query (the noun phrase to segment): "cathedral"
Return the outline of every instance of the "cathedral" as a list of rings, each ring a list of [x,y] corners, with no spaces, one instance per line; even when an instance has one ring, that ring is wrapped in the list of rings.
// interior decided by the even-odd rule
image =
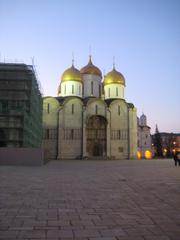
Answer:
[[[74,63],[62,74],[60,83],[58,89],[58,96],[53,97],[49,96],[43,98],[43,146],[45,150],[45,156],[50,159],[125,159],[132,159],[137,157],[137,114],[135,106],[131,103],[128,103],[125,98],[125,93],[126,81],[123,75],[116,69],[114,64],[112,70],[104,76],[99,68],[94,65],[90,55],[88,64],[79,70],[75,68]]]

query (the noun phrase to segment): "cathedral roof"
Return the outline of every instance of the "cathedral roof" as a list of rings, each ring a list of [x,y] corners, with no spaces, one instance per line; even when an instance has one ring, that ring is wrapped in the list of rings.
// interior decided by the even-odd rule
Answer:
[[[128,107],[130,108],[134,108],[134,104],[132,103],[128,103]]]
[[[91,58],[91,56],[89,56],[89,61],[87,65],[85,66],[80,70],[81,74],[87,74],[96,75],[102,77],[102,74],[99,68],[94,65],[93,64]]]
[[[66,70],[64,72],[61,78],[61,82],[72,81],[77,81],[82,82],[82,77],[80,71],[74,67],[74,64],[72,64],[72,66]]]
[[[113,70],[106,75],[104,79],[104,86],[110,84],[115,84],[113,83],[117,84],[120,84],[125,86],[125,79],[123,75],[114,68],[116,67],[113,67]]]

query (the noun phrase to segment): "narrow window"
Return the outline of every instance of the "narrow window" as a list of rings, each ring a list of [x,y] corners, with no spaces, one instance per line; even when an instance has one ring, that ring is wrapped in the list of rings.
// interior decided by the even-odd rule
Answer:
[[[108,88],[108,95],[110,98],[110,88]]]
[[[93,82],[91,82],[91,95],[93,95]]]
[[[81,93],[81,86],[79,86],[79,96]]]
[[[118,104],[118,115],[120,115],[120,106]]]
[[[118,96],[118,87],[116,87],[116,96]]]
[[[72,85],[72,94],[74,94],[74,85]]]
[[[121,139],[121,132],[122,131],[118,130],[118,139]]]
[[[74,104],[72,104],[72,114],[74,114]]]
[[[96,104],[95,108],[96,116],[98,113],[98,106]]]
[[[75,138],[74,137],[74,129],[71,129],[71,139]]]
[[[101,96],[101,86],[99,84],[99,96]]]
[[[47,112],[49,115],[50,111],[50,104],[48,102],[47,107]]]
[[[64,94],[66,94],[66,84],[64,87]]]
[[[47,131],[46,135],[47,133],[46,138],[49,139],[49,134],[50,136],[49,131],[49,129],[47,129]]]

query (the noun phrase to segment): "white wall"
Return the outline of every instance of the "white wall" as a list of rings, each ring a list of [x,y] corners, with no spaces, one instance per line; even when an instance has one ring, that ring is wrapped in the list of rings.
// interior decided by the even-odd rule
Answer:
[[[57,151],[58,125],[58,119],[59,103],[55,98],[51,97],[46,97],[43,99],[43,145],[45,154],[45,158],[56,159],[57,157]],[[49,128],[49,138],[44,138],[45,137],[45,133]],[[52,136],[51,132],[53,132],[53,136]],[[57,138],[55,136],[56,134]]]
[[[73,97],[75,98],[70,98],[66,100],[60,110],[59,115],[59,130],[58,155],[58,159],[71,159],[80,158],[82,154],[82,103],[80,99]],[[71,139],[71,132],[73,129],[73,136]]]
[[[61,85],[61,96],[65,97],[66,96],[77,96],[82,97],[82,83],[78,81],[65,81],[67,82],[62,82]]]
[[[96,97],[100,97],[99,92],[99,87],[101,90],[101,77],[94,75],[88,74],[84,74],[83,77],[83,86],[84,84],[83,89],[84,93],[83,96],[86,97],[92,96]],[[91,84],[93,81],[93,86],[91,86]]]
[[[128,113],[127,104],[122,100],[116,100],[112,102],[109,108],[110,108],[111,118],[111,127],[110,152],[111,158],[120,159],[124,159],[128,158]],[[117,139],[117,135],[119,135],[119,136]]]
[[[105,99],[113,98],[117,98],[124,99],[124,86],[120,84],[107,84],[109,85],[105,85],[104,88]]]

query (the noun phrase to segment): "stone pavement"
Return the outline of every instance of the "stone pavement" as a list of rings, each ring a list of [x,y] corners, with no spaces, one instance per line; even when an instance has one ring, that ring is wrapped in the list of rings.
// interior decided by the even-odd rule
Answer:
[[[11,239],[66,240],[165,240],[180,240],[180,167],[174,167],[173,160],[167,160],[134,160],[112,161],[84,161],[80,160],[68,161],[53,161],[42,167],[26,167],[4,166],[0,166],[0,240]]]

